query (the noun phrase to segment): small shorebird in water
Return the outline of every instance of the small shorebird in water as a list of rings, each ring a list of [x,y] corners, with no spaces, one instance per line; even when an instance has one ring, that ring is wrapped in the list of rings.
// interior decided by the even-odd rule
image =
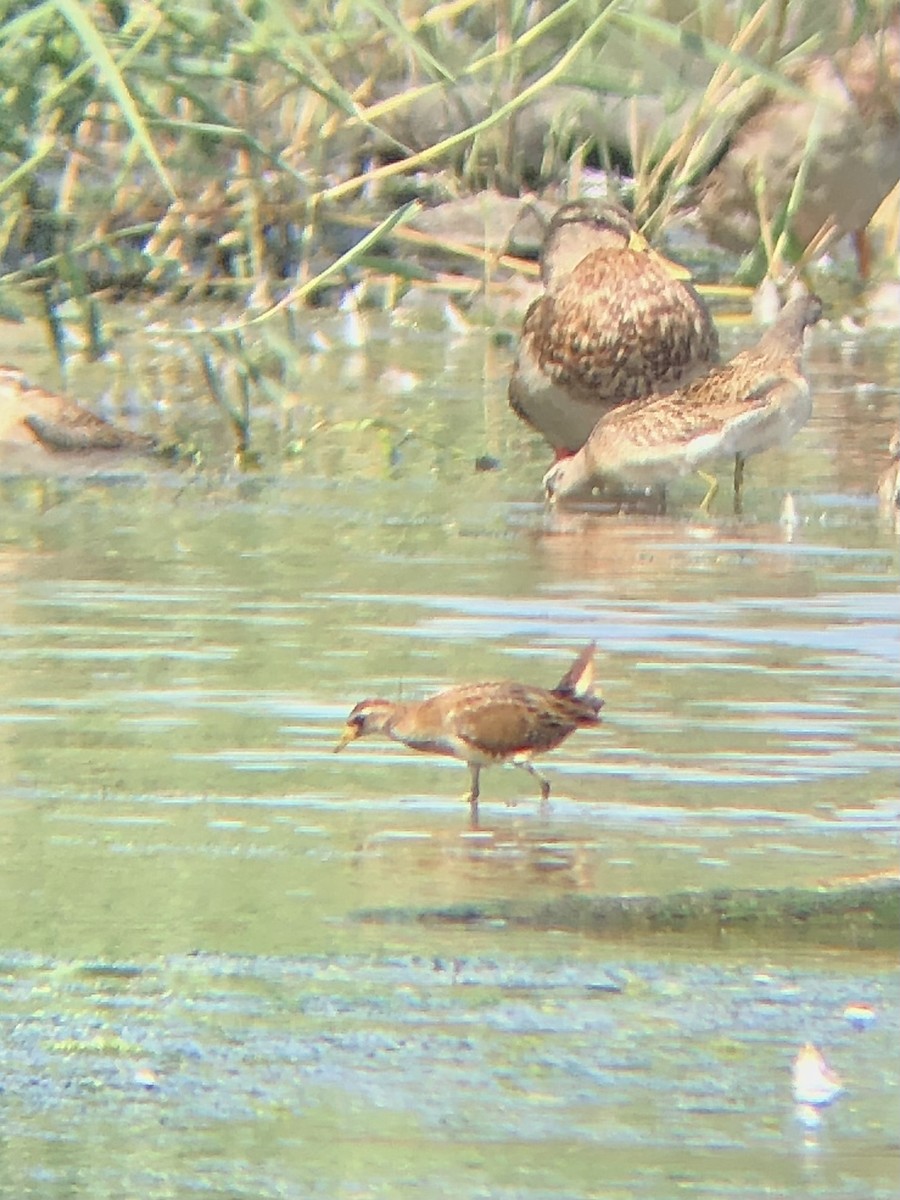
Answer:
[[[735,509],[740,510],[744,458],[785,442],[807,422],[811,409],[810,387],[800,368],[804,331],[821,317],[822,305],[816,296],[804,295],[791,300],[756,345],[738,354],[729,363],[717,366],[682,389],[619,406],[598,422],[585,445],[576,455],[558,462],[544,477],[545,491],[551,502],[589,496],[592,488],[608,480],[630,488],[654,488],[693,471],[701,475],[709,486],[700,508],[706,511],[718,488],[717,480],[702,469],[714,460],[729,457],[735,458]]]
[[[491,681],[454,686],[420,702],[396,702],[384,699],[364,699],[352,709],[335,752],[361,737],[379,734],[419,751],[456,757],[469,765],[471,782],[468,799],[473,829],[477,827],[480,772],[484,766],[509,763],[524,769],[539,782],[542,803],[549,798],[550,785],[534,768],[531,759],[558,746],[578,728],[598,725],[603,701],[594,691],[594,642],[583,649],[557,685],[551,689],[509,681]]]
[[[74,454],[96,451],[116,451],[143,454],[152,453],[158,449],[155,439],[123,428],[103,419],[66,397],[30,383],[20,369],[7,365],[0,365],[0,443],[36,444],[47,451]]]
[[[717,332],[706,305],[690,285],[672,277],[672,265],[650,248],[636,230],[629,213],[615,205],[595,205],[582,201],[563,205],[550,221],[541,251],[541,273],[545,291],[527,310],[509,388],[511,409],[545,438],[559,457],[578,451],[601,416],[621,403],[681,385],[719,360]]]

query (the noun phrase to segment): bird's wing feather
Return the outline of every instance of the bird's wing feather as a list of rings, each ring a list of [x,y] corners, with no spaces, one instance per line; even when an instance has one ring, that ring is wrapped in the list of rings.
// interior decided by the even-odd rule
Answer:
[[[489,755],[508,757],[517,752],[534,753],[553,748],[580,725],[593,724],[597,719],[593,705],[572,697],[561,696],[546,689],[516,684],[504,684],[495,692],[484,693],[471,704],[459,711],[453,722],[455,732],[462,740]]]
[[[67,411],[64,420],[55,421],[35,413],[24,416],[24,422],[38,440],[49,449],[62,451],[111,450],[132,448],[149,449],[153,443],[152,439],[116,427],[99,417],[83,409]]]
[[[606,402],[644,395],[666,382],[680,380],[690,364],[715,361],[718,354],[717,335],[707,311],[692,289],[673,278],[651,255],[633,251],[597,252],[582,260],[561,285],[530,310],[523,329],[523,336],[533,335],[540,350],[541,366],[558,385],[601,393]]]

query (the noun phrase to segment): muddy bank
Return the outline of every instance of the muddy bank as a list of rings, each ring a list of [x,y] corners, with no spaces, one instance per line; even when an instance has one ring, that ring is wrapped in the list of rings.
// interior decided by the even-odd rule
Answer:
[[[811,944],[883,950],[895,945],[900,921],[900,878],[882,878],[856,884],[823,888],[745,889],[719,889],[654,896],[595,896],[576,894],[542,901],[516,900],[454,905],[438,908],[360,910],[355,919],[367,922],[455,924],[464,925],[495,924],[596,934],[610,937],[671,932],[699,936],[728,932],[759,939],[796,940]]]

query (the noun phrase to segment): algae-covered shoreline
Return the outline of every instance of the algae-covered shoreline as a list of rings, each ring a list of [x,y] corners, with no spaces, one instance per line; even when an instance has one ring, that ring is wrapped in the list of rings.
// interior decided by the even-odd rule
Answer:
[[[723,888],[652,895],[626,896],[572,894],[552,899],[462,903],[438,908],[361,910],[355,914],[357,920],[376,923],[418,923],[456,925],[505,924],[509,926],[583,933],[612,938],[668,933],[705,938],[712,934],[745,935],[750,937],[870,950],[896,948],[900,931],[900,879],[891,877],[818,888]]]

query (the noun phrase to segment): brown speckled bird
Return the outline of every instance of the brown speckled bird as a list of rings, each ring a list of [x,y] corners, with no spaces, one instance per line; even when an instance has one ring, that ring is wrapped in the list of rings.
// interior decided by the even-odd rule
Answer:
[[[708,234],[721,245],[738,252],[749,251],[758,242],[762,223],[778,227],[790,202],[789,230],[794,254],[821,238],[855,234],[861,276],[869,274],[869,251],[864,232],[879,206],[900,179],[900,30],[895,14],[888,26],[834,53],[812,56],[787,72],[788,78],[803,90],[804,96],[768,94],[754,104],[700,190],[699,216]]]
[[[92,413],[66,397],[29,383],[22,370],[6,365],[0,365],[0,443],[35,444],[50,452],[84,453],[92,451],[121,451],[141,454],[153,452],[157,447],[154,439],[117,426]]]
[[[705,511],[719,487],[715,479],[701,469],[712,460],[735,456],[735,506],[739,508],[744,458],[787,441],[808,419],[811,409],[810,388],[800,368],[804,331],[821,317],[822,305],[816,296],[803,295],[788,302],[776,321],[753,346],[679,390],[622,406],[600,420],[580,453],[553,466],[544,479],[547,496],[553,502],[589,495],[591,489],[607,480],[637,488],[655,487],[694,471],[706,480],[709,488],[700,507]]]
[[[465,684],[451,688],[421,702],[395,702],[384,699],[362,700],[350,713],[336,752],[358,738],[378,733],[417,751],[452,756],[469,764],[472,785],[467,796],[473,827],[477,826],[480,770],[489,765],[509,763],[524,769],[539,781],[542,803],[549,797],[550,785],[535,769],[530,759],[560,745],[574,730],[599,724],[602,699],[593,691],[595,643],[586,646],[554,689],[506,681]]]
[[[718,337],[708,309],[691,286],[673,277],[670,264],[650,248],[637,233],[628,213],[616,206],[574,202],[560,208],[549,223],[541,253],[541,273],[545,291],[527,310],[509,388],[509,402],[513,410],[545,438],[560,457],[579,450],[600,417],[621,403],[684,384],[718,360]]]

